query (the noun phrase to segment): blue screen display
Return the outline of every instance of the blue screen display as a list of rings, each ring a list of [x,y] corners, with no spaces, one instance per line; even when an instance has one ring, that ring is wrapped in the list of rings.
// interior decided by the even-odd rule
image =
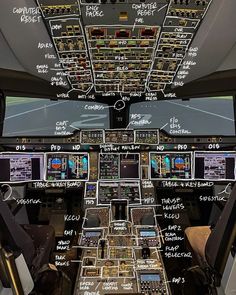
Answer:
[[[156,237],[156,231],[152,230],[140,230],[140,236],[143,237]]]
[[[102,234],[101,233],[100,231],[88,231],[90,232],[86,232],[85,235],[87,237],[98,237]]]
[[[161,279],[161,278],[159,274],[141,274],[140,277],[141,281],[156,281],[154,282],[158,281],[158,283]]]

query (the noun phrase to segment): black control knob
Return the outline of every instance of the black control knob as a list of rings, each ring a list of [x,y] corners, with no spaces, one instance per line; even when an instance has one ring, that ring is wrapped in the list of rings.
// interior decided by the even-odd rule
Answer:
[[[150,248],[149,247],[145,247],[145,245],[142,249],[142,258],[145,259],[149,259],[150,257]]]

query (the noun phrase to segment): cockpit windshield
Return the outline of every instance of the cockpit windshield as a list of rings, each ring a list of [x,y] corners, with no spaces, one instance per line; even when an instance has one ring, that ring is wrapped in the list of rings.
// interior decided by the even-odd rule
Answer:
[[[109,108],[104,104],[82,101],[53,101],[45,99],[26,97],[12,97],[8,96],[6,99],[6,112],[3,133],[4,136],[23,136],[27,135],[42,136],[60,136],[70,135],[75,129],[99,128],[101,129],[109,127]]]
[[[234,113],[233,104],[233,97],[229,96],[222,97],[215,97],[192,99],[183,101],[178,99],[178,100],[151,101],[138,103],[132,105],[130,111],[130,115],[129,128],[133,129],[146,128],[154,128],[157,126],[162,129],[175,136],[180,135],[235,135]]]

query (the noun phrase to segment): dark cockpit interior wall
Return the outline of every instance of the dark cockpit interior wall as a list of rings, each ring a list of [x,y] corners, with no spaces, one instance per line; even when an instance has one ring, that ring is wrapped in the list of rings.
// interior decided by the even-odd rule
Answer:
[[[231,295],[235,293],[236,187],[236,2],[231,0],[1,0],[0,5],[0,295],[185,295]]]

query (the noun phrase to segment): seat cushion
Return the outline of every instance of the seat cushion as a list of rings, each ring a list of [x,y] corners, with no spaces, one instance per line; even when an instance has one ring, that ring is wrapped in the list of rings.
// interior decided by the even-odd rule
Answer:
[[[24,230],[29,234],[32,239],[33,240],[36,251],[36,255],[32,261],[31,270],[31,274],[33,275],[45,264],[49,263],[50,259],[50,256],[55,246],[55,232],[53,227],[52,226],[44,225],[23,225]]]
[[[191,248],[191,251],[194,255],[200,265],[202,265],[206,263],[205,252],[206,243],[211,232],[210,226],[198,226],[194,227],[189,227],[185,229],[185,235],[187,239],[188,243]]]

